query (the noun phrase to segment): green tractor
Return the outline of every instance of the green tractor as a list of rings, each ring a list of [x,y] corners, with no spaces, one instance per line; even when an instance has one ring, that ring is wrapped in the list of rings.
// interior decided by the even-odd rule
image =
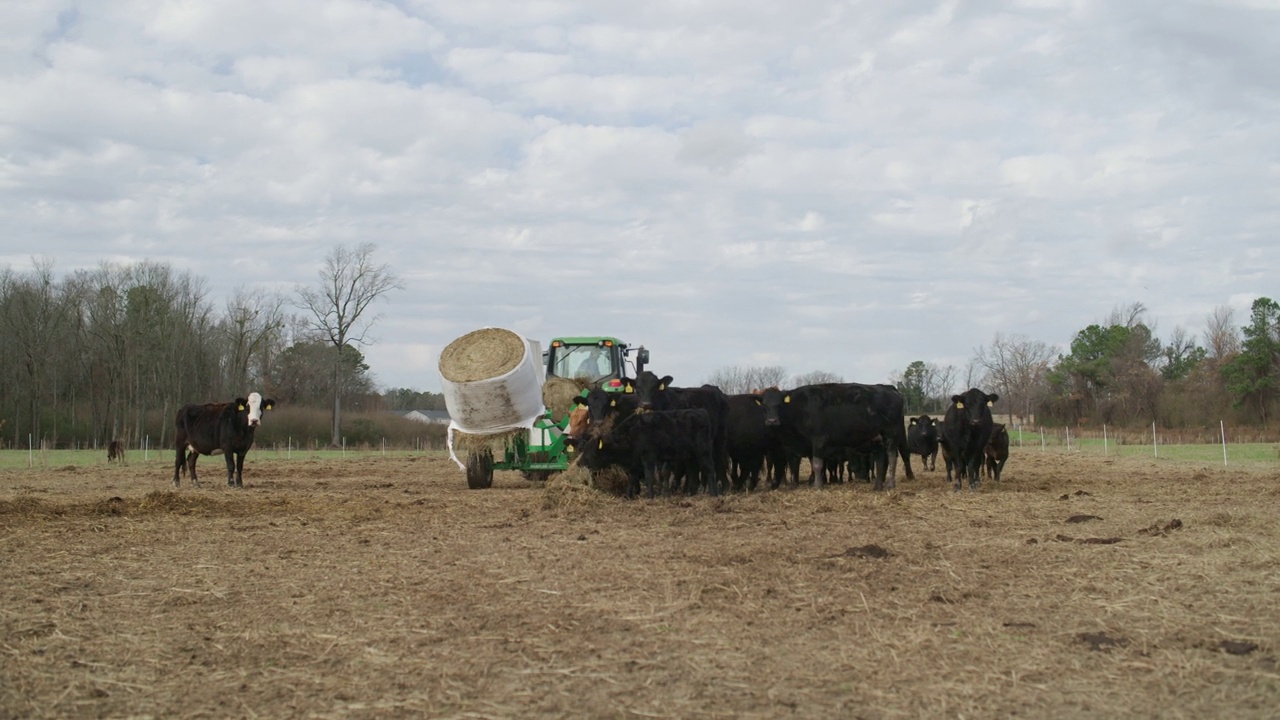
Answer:
[[[649,361],[649,352],[642,346],[633,349],[613,336],[576,336],[553,338],[547,350],[542,353],[545,379],[556,377],[587,380],[591,386],[610,392],[621,392],[625,390],[624,378],[635,378]],[[527,434],[518,434],[507,442],[500,458],[487,451],[472,453],[467,458],[466,471],[468,487],[476,490],[491,487],[494,470],[519,470],[530,480],[547,480],[553,473],[565,470],[569,464],[571,451],[566,445],[565,436],[569,423],[569,413],[554,418],[552,409],[547,409],[542,417],[537,419]]]

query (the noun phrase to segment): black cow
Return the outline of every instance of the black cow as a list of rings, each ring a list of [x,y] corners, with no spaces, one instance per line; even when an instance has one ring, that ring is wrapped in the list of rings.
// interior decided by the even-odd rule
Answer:
[[[900,393],[892,386],[849,383],[832,383],[802,386],[791,391],[768,390],[761,396],[766,412],[766,423],[781,428],[785,445],[809,457],[815,485],[822,486],[825,480],[824,461],[832,448],[844,448],[854,453],[883,453],[885,459],[883,470],[878,469],[874,483],[875,490],[896,487],[896,456],[901,455],[907,479],[914,479],[906,444],[906,434],[902,419],[904,402]]]
[[[776,429],[766,426],[764,409],[757,394],[728,395],[727,436],[727,454],[732,467],[731,475],[734,489],[755,491],[767,458],[774,462],[778,461],[777,451],[780,447]]]
[[[714,488],[714,476],[711,422],[708,414],[703,408],[667,411],[652,411],[634,414],[624,419],[609,423],[609,428],[603,433],[590,432],[580,445],[582,449],[581,464],[593,470],[612,465],[622,466],[629,473],[628,498],[638,495],[641,478],[646,482],[648,495],[652,500],[664,469],[670,469],[677,484],[682,477],[687,491],[692,492],[702,483]]]
[[[125,458],[125,446],[122,440],[114,439],[108,443],[108,462],[117,461],[124,462]]]
[[[671,387],[672,376],[659,377],[647,370],[638,374],[635,383],[635,392],[638,403],[637,413],[686,409],[702,409],[707,412],[711,426],[715,472],[711,481],[706,484],[711,495],[718,495],[721,488],[728,488],[727,476],[728,456],[728,421],[729,405],[725,395],[717,386],[706,384],[697,388],[679,388]]]
[[[936,469],[936,461],[939,449],[939,438],[936,420],[927,415],[923,415],[917,418],[911,418],[907,431],[907,446],[910,454],[916,454],[922,456],[922,468],[932,471]]]
[[[577,396],[573,401],[576,406],[587,409],[586,428],[571,423],[569,440],[571,445],[576,445],[584,430],[593,426],[598,428],[610,417],[616,416],[618,422],[634,413],[639,405],[634,390],[634,385],[630,379],[624,379],[624,390],[620,392],[608,392],[597,387],[590,389],[585,397]]]
[[[976,388],[972,388],[962,394],[952,396],[950,405],[944,417],[940,436],[948,482],[952,480],[953,466],[955,470],[954,489],[958,491],[962,486],[962,480],[967,476],[970,489],[977,489],[984,460],[984,451],[992,435],[993,425],[991,406],[998,398],[998,394],[988,394]]]
[[[987,475],[996,481],[1000,480],[1003,468],[1009,456],[1010,439],[1006,426],[1000,423],[994,423],[992,433],[989,441],[985,447],[984,452]]]
[[[193,486],[199,486],[196,471],[197,455],[221,454],[225,456],[229,487],[243,487],[242,474],[244,458],[253,443],[255,431],[261,420],[261,413],[274,408],[274,400],[264,400],[259,393],[253,392],[246,398],[238,398],[231,403],[187,404],[178,410],[175,420],[176,453],[173,483],[178,488],[180,471],[188,469]]]

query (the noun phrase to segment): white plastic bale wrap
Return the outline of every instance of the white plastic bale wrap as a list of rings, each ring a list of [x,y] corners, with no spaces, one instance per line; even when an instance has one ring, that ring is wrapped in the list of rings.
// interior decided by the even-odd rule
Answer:
[[[459,431],[472,435],[491,435],[532,428],[535,421],[545,413],[542,396],[541,350],[538,344],[511,331],[498,328],[487,328],[460,337],[447,346],[441,357],[441,371],[442,391],[451,420],[448,430],[448,445],[451,458],[464,470],[465,465],[454,452],[454,433]],[[446,357],[457,343],[464,343],[482,333],[507,343],[519,342],[524,352],[514,367],[493,377],[462,381],[450,380],[444,367]],[[478,345],[474,351],[484,352],[484,345]]]

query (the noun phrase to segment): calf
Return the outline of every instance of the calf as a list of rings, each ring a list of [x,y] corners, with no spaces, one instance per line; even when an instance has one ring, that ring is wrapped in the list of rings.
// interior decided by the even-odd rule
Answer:
[[[989,441],[985,447],[984,452],[987,476],[998,482],[1000,479],[1003,468],[1009,456],[1010,439],[1005,424],[995,423]]]
[[[108,462],[117,461],[123,462],[125,458],[125,448],[124,443],[120,440],[116,439],[110,441],[107,448],[108,456]]]
[[[628,498],[638,495],[641,478],[646,484],[649,498],[653,499],[660,474],[664,467],[670,468],[677,483],[682,476],[687,491],[692,492],[699,486],[699,480],[714,488],[713,450],[710,418],[705,410],[699,409],[640,412],[620,421],[602,434],[591,433],[582,445],[581,462],[590,469],[600,469],[609,465],[620,465],[629,473]]]
[[[952,396],[952,401],[943,420],[940,441],[942,447],[948,482],[952,480],[953,467],[955,471],[954,489],[958,491],[962,486],[962,479],[968,477],[970,490],[976,490],[980,482],[980,473],[984,460],[984,450],[991,438],[993,427],[991,407],[998,398],[998,394],[988,394],[976,388],[972,388],[962,394]]]
[[[197,455],[224,454],[226,463],[229,487],[243,487],[242,474],[244,458],[253,443],[255,431],[261,422],[262,412],[270,410],[274,407],[274,400],[264,400],[258,392],[252,392],[247,398],[238,398],[231,403],[187,404],[178,410],[175,420],[175,439],[176,453],[173,480],[175,487],[179,487],[179,472],[184,469],[188,470],[193,485],[199,486],[196,471]]]
[[[937,421],[926,414],[916,418],[911,418],[907,432],[907,445],[909,453],[922,456],[922,465],[926,470],[936,470],[936,460],[939,448],[939,441]]]

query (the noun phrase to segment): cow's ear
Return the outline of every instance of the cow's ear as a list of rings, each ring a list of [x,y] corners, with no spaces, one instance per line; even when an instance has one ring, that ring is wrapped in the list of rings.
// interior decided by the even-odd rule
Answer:
[[[964,409],[964,403],[961,401],[957,401],[955,405],[956,409]]]
[[[992,407],[994,404],[995,403],[991,400],[987,400],[986,405],[988,407]]]
[[[586,405],[586,399],[581,396],[575,396],[573,399],[573,404],[577,406],[582,406]]]
[[[237,411],[241,412],[245,411],[247,402],[246,398],[238,398],[234,401],[237,406]]]
[[[665,390],[669,386],[673,379],[672,376],[667,375],[660,379],[658,388],[660,391]]]
[[[961,402],[962,395],[954,395],[950,397],[952,401],[957,403]]]
[[[988,404],[992,404],[1000,398],[998,394],[993,393],[988,395],[987,396],[988,400]]]

